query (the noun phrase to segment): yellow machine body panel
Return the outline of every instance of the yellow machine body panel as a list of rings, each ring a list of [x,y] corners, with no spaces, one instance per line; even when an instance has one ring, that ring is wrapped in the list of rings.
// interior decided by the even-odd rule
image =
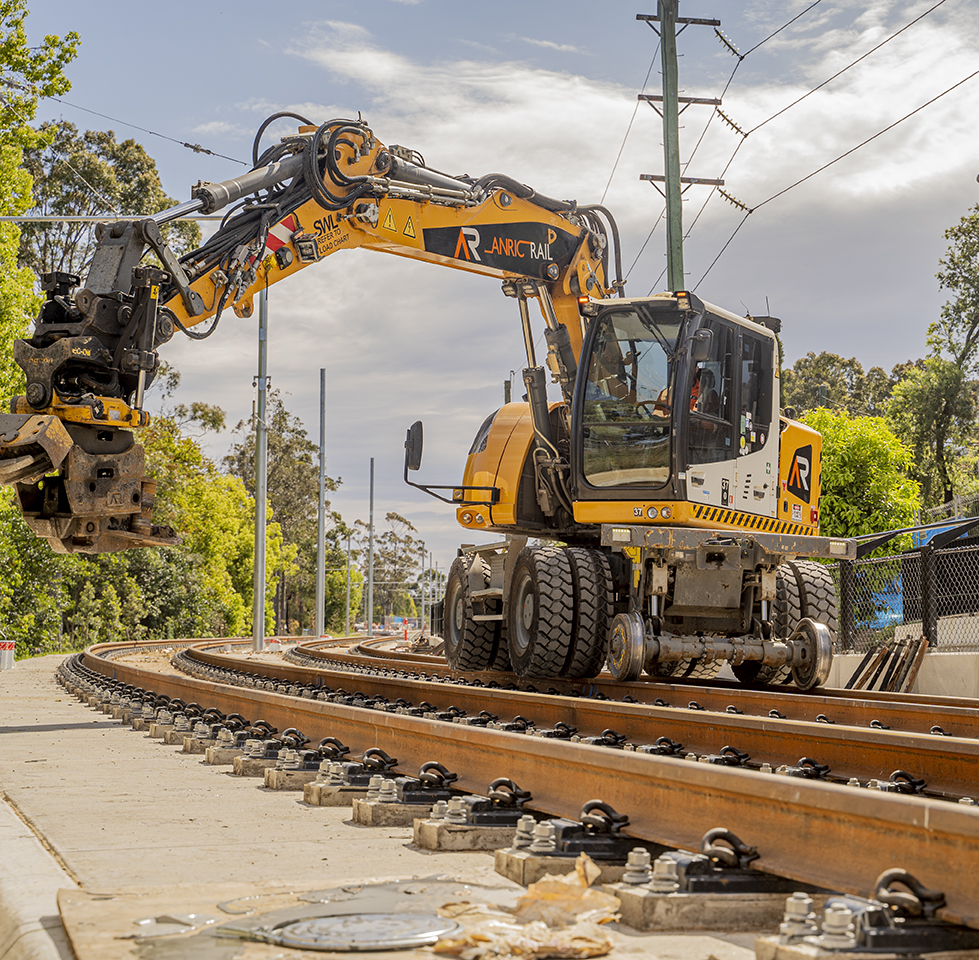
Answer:
[[[489,530],[495,528],[512,528],[517,522],[517,504],[521,479],[527,456],[534,440],[529,403],[514,402],[503,406],[494,416],[492,422],[481,430],[467,458],[463,479],[463,486],[495,486],[499,492],[499,500],[490,507],[461,507],[457,509],[457,521],[468,530]],[[552,404],[550,408],[555,409],[560,404]]]
[[[797,421],[784,419],[785,427],[780,436],[779,481],[779,499],[778,516],[780,521],[803,525],[805,534],[818,535],[819,507],[821,488],[822,437],[818,432]]]

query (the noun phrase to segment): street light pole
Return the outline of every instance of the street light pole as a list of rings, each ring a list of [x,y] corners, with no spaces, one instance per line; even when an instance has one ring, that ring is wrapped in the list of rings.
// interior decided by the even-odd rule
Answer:
[[[265,647],[266,532],[267,520],[267,437],[266,416],[268,383],[267,362],[267,289],[263,288],[259,293],[258,314],[259,325],[258,348],[258,372],[255,382],[257,389],[255,467],[255,536],[253,592],[253,651],[262,651]]]
[[[315,590],[316,602],[315,624],[314,629],[315,635],[320,638],[325,632],[325,564],[326,490],[326,368],[320,368],[320,434],[319,489],[317,541],[317,570]]]

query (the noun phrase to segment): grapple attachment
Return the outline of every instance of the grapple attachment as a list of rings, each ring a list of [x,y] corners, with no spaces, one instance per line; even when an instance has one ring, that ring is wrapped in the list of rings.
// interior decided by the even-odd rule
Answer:
[[[175,545],[179,542],[172,529],[152,524],[156,484],[145,476],[145,452],[128,430],[63,422],[55,415],[1,414],[0,419],[0,483],[14,485],[24,519],[36,535],[47,540],[55,553],[108,553],[135,547]]]

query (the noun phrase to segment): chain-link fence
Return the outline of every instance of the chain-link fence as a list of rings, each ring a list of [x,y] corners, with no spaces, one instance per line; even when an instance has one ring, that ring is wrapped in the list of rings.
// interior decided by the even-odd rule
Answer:
[[[895,556],[842,562],[833,566],[839,609],[839,630],[835,651],[863,653],[889,641],[928,638],[930,648],[961,651],[979,650],[979,538],[960,538],[947,547],[937,549],[927,544],[918,549]]]
[[[922,523],[929,524],[940,521],[975,517],[979,517],[979,493],[963,497],[957,495],[950,501],[937,507],[921,510]]]

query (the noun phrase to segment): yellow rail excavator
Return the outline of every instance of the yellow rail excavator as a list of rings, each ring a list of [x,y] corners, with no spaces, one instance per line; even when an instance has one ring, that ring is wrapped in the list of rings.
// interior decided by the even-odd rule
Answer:
[[[30,338],[15,342],[14,358],[26,373],[27,389],[0,418],[0,483],[13,485],[26,523],[56,551],[99,553],[178,542],[173,530],[153,524],[154,487],[133,431],[148,423],[143,397],[159,366],[158,348],[179,331],[196,340],[212,335],[225,309],[247,318],[257,292],[338,251],[361,247],[499,278],[505,296],[516,300],[527,353],[524,400],[505,404],[479,427],[459,485],[419,484],[407,478],[421,466],[422,425],[413,423],[406,437],[405,480],[454,506],[463,529],[496,539],[462,547],[447,576],[444,637],[448,664],[461,671],[512,668],[519,676],[587,678],[607,665],[615,678],[711,675],[726,661],[743,682],[791,682],[806,690],[827,679],[836,624],[835,591],[827,569],[811,558],[853,558],[852,541],[818,537],[821,437],[801,424],[780,417],[776,319],[737,316],[682,289],[641,299],[624,297],[616,224],[605,207],[549,198],[505,175],[451,176],[431,168],[415,150],[381,144],[365,121],[338,119],[317,125],[291,113],[273,115],[258,129],[250,173],[221,183],[199,182],[187,202],[148,218],[102,223],[87,278],[52,272],[41,278],[46,297]],[[198,249],[177,258],[161,238],[160,225],[197,211],[207,214],[230,208],[218,230]],[[286,116],[299,121],[298,131],[258,153],[266,127]],[[547,348],[545,365],[536,361],[533,313],[541,314]],[[561,400],[547,400],[547,371],[560,388]],[[142,262],[151,251],[159,266]]]

